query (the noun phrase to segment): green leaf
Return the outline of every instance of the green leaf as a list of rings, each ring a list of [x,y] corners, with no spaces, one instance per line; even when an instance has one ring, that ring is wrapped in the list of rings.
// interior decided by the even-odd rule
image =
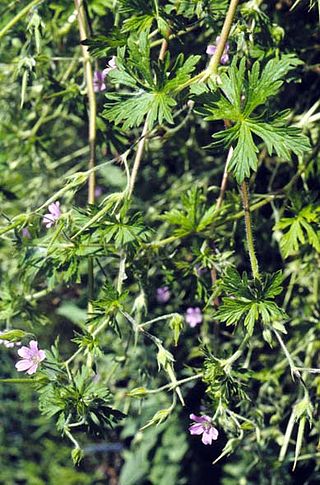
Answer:
[[[205,201],[204,197],[200,189],[196,187],[192,187],[187,193],[182,196],[181,200],[182,204],[182,208],[175,208],[165,213],[161,218],[173,225],[180,226],[175,230],[174,234],[178,236],[184,236],[187,234],[201,232],[211,225],[217,216],[216,206],[214,205],[207,209],[204,203]]]
[[[93,57],[104,58],[111,53],[109,51],[115,51],[118,47],[122,47],[126,45],[128,35],[119,29],[113,26],[111,30],[106,31],[104,35],[99,35],[93,36],[81,42],[82,45],[87,45],[90,53]]]
[[[282,290],[282,273],[279,271],[273,274],[263,274],[260,281],[254,280],[249,280],[245,272],[241,278],[239,274],[234,268],[229,268],[219,286],[229,295],[222,298],[222,303],[214,317],[219,321],[224,322],[228,325],[237,325],[242,321],[248,333],[252,335],[255,323],[261,321],[267,328],[274,320],[278,321],[287,317],[284,311],[273,300]]]
[[[127,52],[123,49],[119,49],[117,55],[117,68],[109,72],[109,78],[114,84],[129,87],[131,92],[117,91],[106,95],[109,101],[105,106],[104,117],[116,124],[122,123],[124,130],[139,125],[148,118],[148,125],[150,129],[155,123],[173,123],[172,109],[177,103],[173,93],[180,85],[185,83],[190,77],[200,56],[190,56],[185,62],[183,55],[179,55],[173,65],[170,65],[169,53],[164,61],[153,61],[150,56],[150,45],[148,37],[145,33],[140,35],[138,40],[129,39]]]
[[[284,257],[285,258],[298,252],[301,245],[303,245],[307,242],[318,252],[320,252],[320,238],[312,224],[318,224],[320,207],[315,207],[310,204],[300,210],[296,216],[291,218],[283,218],[274,226],[274,230],[279,230],[288,229],[282,236],[280,242],[280,247]]]
[[[259,151],[255,137],[260,138],[266,145],[270,155],[275,153],[280,157],[286,159],[290,158],[291,152],[297,155],[301,155],[311,147],[308,138],[302,134],[300,129],[287,126],[288,111],[272,116],[267,114],[267,110],[257,113],[253,113],[258,107],[265,104],[269,98],[277,93],[283,84],[285,75],[292,69],[302,62],[290,55],[285,55],[280,59],[271,59],[266,65],[262,71],[259,63],[255,62],[246,75],[245,68],[245,59],[241,60],[239,64],[235,58],[227,73],[221,74],[221,84],[210,94],[203,94],[203,108],[199,111],[206,114],[206,120],[228,120],[232,122],[232,126],[226,130],[213,134],[214,141],[211,146],[215,147],[221,144],[227,147],[233,146],[234,150],[227,169],[233,173],[238,183],[249,177],[252,171],[256,171],[258,167],[258,159],[257,155]]]

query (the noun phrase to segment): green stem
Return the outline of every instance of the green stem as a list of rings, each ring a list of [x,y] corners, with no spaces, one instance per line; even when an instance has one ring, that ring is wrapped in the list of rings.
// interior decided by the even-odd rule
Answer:
[[[169,314],[163,315],[150,320],[143,323],[139,325],[140,328],[144,328],[146,326],[159,321],[164,320],[175,317],[175,316],[179,314],[176,313],[171,313]]]
[[[190,377],[175,381],[175,383],[170,383],[153,390],[147,390],[147,394],[155,394],[163,391],[168,389],[171,390],[176,388],[176,387],[189,382],[200,379],[204,376],[201,372],[200,374],[195,375]]]
[[[136,155],[134,161],[132,170],[129,183],[129,188],[128,193],[129,197],[131,197],[133,192],[138,172],[143,155],[146,140],[146,136],[148,131],[148,115],[147,117],[144,124],[139,143],[138,144]]]
[[[273,328],[273,331],[285,355],[290,368],[292,379],[294,380],[295,377],[298,377],[301,382],[301,377],[300,373],[295,364],[290,353],[287,348],[281,336],[278,332],[278,331]]]
[[[223,26],[220,36],[220,40],[219,41],[215,52],[211,60],[207,69],[203,80],[205,80],[212,75],[216,75],[218,70],[219,65],[229,36],[232,25],[235,15],[239,0],[231,0],[229,6],[229,7]]]
[[[179,92],[187,87],[192,84],[199,82],[204,82],[211,76],[217,74],[218,69],[228,38],[232,25],[236,11],[239,0],[231,0],[229,6],[229,7],[223,26],[220,36],[220,39],[215,52],[207,68],[203,71],[193,77],[183,84],[178,87],[177,90]]]
[[[24,378],[0,378],[0,383],[4,383],[21,384],[33,384],[38,381],[36,380],[38,379]]]
[[[172,34],[168,36],[168,40],[173,40],[189,33],[195,30],[200,27],[201,24],[199,23],[198,25],[198,23],[194,25],[185,29],[185,30],[178,31],[176,34]],[[163,39],[158,39],[154,41],[153,40],[150,44],[150,47],[153,48],[162,44],[163,43]],[[149,38],[151,38],[150,35]],[[155,34],[157,33],[156,31]]]
[[[252,272],[254,279],[260,279],[258,261],[256,257],[252,229],[250,211],[248,192],[247,185],[245,181],[243,181],[240,188],[240,191],[243,205],[245,222],[247,243]]]
[[[17,23],[26,15],[27,15],[30,10],[35,6],[41,2],[43,0],[33,0],[25,7],[10,21],[7,24],[0,32],[0,39]]]
[[[64,431],[64,433],[70,440],[74,445],[76,449],[80,449],[79,443],[78,442],[67,428],[65,427],[63,431]]]
[[[88,141],[89,141],[89,158],[88,169],[92,170],[89,175],[88,180],[88,204],[94,204],[95,200],[95,171],[94,171],[96,156],[96,99],[94,90],[93,77],[90,55],[87,46],[81,45],[87,90],[89,114]],[[83,41],[88,37],[87,32],[87,23],[86,12],[82,0],[74,0],[78,15],[78,23],[80,36],[80,40]],[[88,261],[88,314],[92,313],[92,302],[94,294],[94,275],[93,258],[89,256]]]
[[[242,356],[243,352],[246,347],[248,340],[249,342],[250,336],[247,334],[242,341],[237,351],[227,359],[224,361],[223,366],[227,372],[238,359]]]
[[[166,245],[190,235],[190,233],[186,233],[185,235],[174,236],[170,236],[164,239],[146,244],[146,247],[150,247],[154,249],[159,248]]]

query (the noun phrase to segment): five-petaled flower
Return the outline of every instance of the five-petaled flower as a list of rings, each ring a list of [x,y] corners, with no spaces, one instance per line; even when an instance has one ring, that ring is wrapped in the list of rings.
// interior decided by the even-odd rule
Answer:
[[[211,445],[213,440],[217,440],[218,436],[218,431],[212,424],[212,420],[209,416],[205,415],[201,416],[197,416],[194,414],[190,414],[190,418],[194,423],[189,427],[189,431],[191,435],[202,435],[202,440],[203,444],[207,445]]]
[[[196,327],[198,324],[202,323],[203,317],[201,310],[199,307],[191,307],[186,310],[185,319],[188,324],[192,328]]]
[[[94,71],[93,85],[95,93],[96,92],[101,92],[105,90],[106,89],[105,78],[109,73],[112,70],[116,68],[116,64],[115,61],[116,57],[112,55],[112,57],[108,63],[106,68],[102,71],[98,70]]]
[[[45,214],[43,218],[43,224],[45,224],[46,228],[50,228],[55,222],[61,216],[60,203],[59,201],[53,203],[48,206],[49,213]]]
[[[217,47],[218,44],[220,40],[220,36],[219,35],[216,39],[215,44],[210,44],[207,46],[206,53],[211,56],[215,54]],[[229,56],[228,51],[229,53],[229,45],[230,44],[226,43],[223,53],[220,60],[221,64],[227,64],[229,60]]]
[[[19,356],[24,359],[18,361],[15,366],[18,371],[26,371],[26,373],[30,375],[35,373],[41,361],[43,361],[46,357],[45,352],[38,349],[38,342],[33,340],[29,342],[29,347],[23,346],[18,351]]]
[[[156,299],[158,303],[165,303],[169,301],[171,295],[168,286],[163,286],[165,287],[161,287],[156,290]]]

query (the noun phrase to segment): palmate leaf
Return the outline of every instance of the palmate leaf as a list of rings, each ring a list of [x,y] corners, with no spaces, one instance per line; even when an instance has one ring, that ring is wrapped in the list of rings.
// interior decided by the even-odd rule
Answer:
[[[160,124],[165,120],[169,123],[173,123],[173,118],[171,112],[171,108],[176,105],[176,101],[171,97],[167,96],[163,93],[150,93],[141,91],[143,92],[137,92],[136,95],[128,95],[128,100],[123,95],[123,100],[108,109],[107,118],[117,124],[124,120],[123,129],[131,128],[135,126],[139,126],[144,120],[148,113],[148,120],[151,127],[157,120]]]
[[[309,140],[298,128],[286,126],[287,122],[288,112],[283,112],[275,116],[266,117],[265,112],[259,114],[252,114],[257,107],[265,104],[267,100],[278,92],[283,83],[283,77],[292,69],[301,63],[298,59],[290,55],[286,55],[279,59],[271,59],[262,71],[258,62],[254,63],[252,69],[245,75],[245,58],[239,64],[235,58],[227,73],[221,74],[221,85],[210,95],[203,96],[204,104],[202,111],[207,114],[206,120],[215,120],[228,119],[234,124],[228,129],[213,135],[214,140],[212,147],[222,144],[228,147],[234,146],[233,154],[229,162],[228,168],[234,175],[239,184],[250,175],[251,171],[256,171],[258,166],[258,147],[254,139],[259,138],[265,143],[270,156],[274,153],[283,158],[289,158],[292,151],[295,155],[301,155],[310,148]]]
[[[275,230],[287,230],[282,236],[280,242],[280,247],[284,257],[286,258],[298,252],[301,245],[303,245],[307,242],[318,252],[320,252],[320,237],[315,228],[312,224],[318,224],[319,220],[320,207],[315,207],[310,204],[300,210],[296,216],[291,218],[282,218],[274,227]]]
[[[113,27],[112,30],[107,31],[104,35],[99,35],[93,36],[81,42],[82,45],[87,45],[90,53],[93,57],[104,58],[109,54],[111,50],[115,51],[119,47],[125,46],[127,42],[128,34],[124,34],[119,28]]]
[[[167,13],[158,3],[151,0],[120,0],[120,13],[128,16],[123,23],[123,32],[132,32],[136,31],[137,33],[149,32],[154,22],[155,22],[160,32],[165,36],[169,30],[169,20],[175,20],[170,18]]]
[[[173,124],[172,108],[177,104],[173,94],[176,88],[188,80],[201,56],[191,56],[185,62],[182,54],[178,56],[175,62],[171,65],[169,54],[164,61],[152,61],[150,55],[150,44],[146,35],[141,34],[139,40],[128,39],[128,51],[119,48],[116,63],[118,67],[110,72],[109,77],[114,84],[127,87],[129,91],[119,91],[107,94],[108,102],[105,106],[104,117],[116,124],[122,123],[124,129],[138,126],[147,118],[150,129],[156,122],[161,124],[165,122]]]
[[[249,335],[252,335],[255,323],[261,321],[265,327],[287,317],[285,312],[273,301],[274,297],[281,293],[282,289],[282,273],[279,271],[273,274],[264,274],[261,281],[253,280],[249,280],[245,272],[242,276],[234,269],[230,268],[220,284],[221,288],[225,291],[228,296],[222,298],[222,302],[215,316],[218,321],[224,322],[228,325],[238,325],[241,321],[244,325]],[[281,330],[284,331],[283,325]]]
[[[204,198],[199,188],[193,187],[192,189],[182,196],[182,209],[175,208],[164,214],[162,218],[171,224],[179,227],[175,230],[175,234],[179,236],[183,236],[187,234],[201,232],[211,225],[217,214],[215,206],[211,206],[208,210],[204,203]]]
[[[135,246],[142,242],[146,242],[150,238],[151,232],[148,228],[145,227],[143,220],[140,214],[136,214],[130,217],[126,216],[120,218],[108,216],[101,226],[101,233],[104,243],[114,242],[115,246],[118,248],[129,244]]]

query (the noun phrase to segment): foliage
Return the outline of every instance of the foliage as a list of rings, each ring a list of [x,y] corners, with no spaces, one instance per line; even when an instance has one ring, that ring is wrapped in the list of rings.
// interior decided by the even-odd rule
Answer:
[[[285,123],[288,113],[285,111],[276,115],[270,113],[268,119],[265,106],[268,99],[278,93],[283,83],[283,78],[295,67],[301,63],[293,55],[285,55],[279,59],[274,58],[268,61],[262,71],[259,61],[255,62],[245,78],[246,68],[246,59],[242,59],[239,64],[235,58],[228,72],[221,75],[221,87],[217,99],[215,93],[206,100],[204,107],[209,114],[206,119],[211,120],[219,120],[223,119],[233,122],[233,126],[225,130],[214,134],[215,141],[213,147],[222,142],[227,146],[235,145],[233,153],[228,165],[228,169],[233,172],[239,184],[246,178],[250,176],[250,170],[257,171],[258,165],[258,148],[254,141],[254,134],[262,139],[266,146],[270,156],[274,153],[283,158],[290,158],[291,151],[297,155],[302,155],[309,147],[308,139],[296,127],[287,127]],[[263,106],[265,112],[259,113],[254,113],[257,108]]]

